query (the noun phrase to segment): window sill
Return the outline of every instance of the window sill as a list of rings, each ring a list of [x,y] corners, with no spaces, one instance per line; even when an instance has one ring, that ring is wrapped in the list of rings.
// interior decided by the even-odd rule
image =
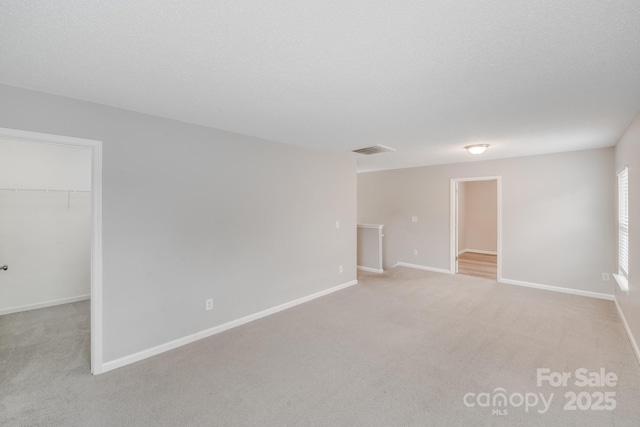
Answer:
[[[628,295],[629,295],[629,287],[628,280],[625,276],[617,274],[614,273],[613,276],[618,285],[620,289]]]

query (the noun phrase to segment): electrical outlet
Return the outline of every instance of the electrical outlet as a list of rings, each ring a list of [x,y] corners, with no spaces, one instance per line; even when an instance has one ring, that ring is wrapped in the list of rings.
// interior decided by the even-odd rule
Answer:
[[[418,255],[418,253],[417,249],[414,249],[413,251],[413,255],[416,256]]]
[[[419,222],[418,221],[418,217],[417,216],[413,216],[412,218],[412,222],[415,223]]]
[[[339,273],[343,273],[343,267],[341,264],[338,269]]]
[[[602,280],[607,282],[611,280],[610,278],[610,274],[608,273],[602,273]]]
[[[213,299],[207,299],[206,302],[206,310],[212,310],[213,308]]]
[[[340,222],[338,221],[336,221],[336,229],[339,229],[340,227]]]

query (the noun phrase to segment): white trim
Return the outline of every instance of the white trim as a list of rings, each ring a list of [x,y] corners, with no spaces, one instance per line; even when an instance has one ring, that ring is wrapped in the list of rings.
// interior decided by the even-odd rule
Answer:
[[[629,295],[629,287],[628,280],[625,276],[613,273],[613,276],[620,289],[628,295]]]
[[[385,225],[371,224],[357,224],[357,227],[363,228],[382,229],[384,226]]]
[[[279,305],[220,325],[151,348],[111,361],[107,362],[102,365],[102,372],[107,372],[142,360],[162,353],[197,341],[270,315],[280,312],[295,306],[329,294],[357,284],[358,280],[354,280],[280,305]]]
[[[634,337],[628,324],[621,308],[616,298],[614,298],[614,302],[620,318],[623,324],[626,333],[637,361],[640,366],[640,349]]]
[[[497,180],[501,178],[501,176],[487,176],[485,177],[479,177],[459,178],[453,178],[453,180],[460,182],[480,181],[484,181]]]
[[[102,143],[100,142],[93,147],[92,166],[92,235],[91,258],[91,370],[94,376],[103,372],[103,265],[102,242]]]
[[[0,137],[6,139],[18,140],[16,141],[43,143],[65,145],[89,147],[94,147],[96,143],[100,144],[102,142],[100,141],[74,137],[42,133],[16,129],[4,128],[0,128]]]
[[[449,270],[420,265],[402,262],[397,262],[393,267],[400,266],[429,271],[438,273],[447,274],[453,274]]]
[[[502,281],[502,188],[502,176],[487,176],[485,177],[452,178],[450,182],[450,269],[449,274],[457,274],[456,261],[458,248],[457,247],[457,215],[458,197],[456,189],[459,182],[480,181],[496,181],[497,189],[497,253],[497,281]],[[473,250],[475,252],[483,253],[482,252]]]
[[[0,138],[4,138],[33,143],[55,144],[88,148],[92,150],[92,182],[91,186],[92,202],[91,261],[91,373],[96,374],[102,373],[103,345],[102,300],[102,141],[34,132],[0,127]]]
[[[459,251],[460,239],[460,208],[459,204],[460,200],[459,193],[460,195],[460,184],[457,180],[453,182],[455,189],[455,197],[454,201],[455,211],[454,218],[455,224],[455,236],[453,237],[455,240],[455,252]],[[451,273],[456,275],[459,271],[459,256],[456,256],[453,266],[450,265]],[[465,189],[465,197],[466,195],[466,187]],[[466,231],[466,223],[465,225],[465,233]],[[465,237],[465,245],[466,243],[466,235]],[[465,208],[466,206],[466,199],[465,201]]]
[[[375,273],[382,273],[385,271],[382,269],[376,269],[368,267],[362,266],[357,266],[357,269],[360,270]]]
[[[497,251],[490,251],[474,249],[465,249],[461,251],[457,254],[459,255],[470,252],[473,253],[483,254],[492,255],[497,255]]]
[[[497,228],[497,279],[499,282],[502,278],[502,261],[503,257],[502,246],[502,177],[497,177],[497,223],[498,221]]]
[[[595,292],[579,290],[575,289],[549,285],[539,284],[535,283],[516,280],[508,279],[502,279],[497,281],[500,283],[519,286],[532,288],[556,292],[588,297],[607,300],[614,300],[614,294],[608,294]]]
[[[47,301],[39,303],[31,304],[0,309],[0,316],[15,313],[32,310],[49,307],[70,303],[87,300],[90,299],[90,294],[83,295]]]
[[[455,179],[451,179],[450,184],[450,257],[450,274],[457,274],[457,257],[456,253],[458,249],[458,198],[458,183]]]

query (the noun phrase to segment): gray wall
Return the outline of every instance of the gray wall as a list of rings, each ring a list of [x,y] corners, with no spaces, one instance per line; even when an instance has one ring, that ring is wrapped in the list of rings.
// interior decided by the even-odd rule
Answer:
[[[469,163],[422,167],[358,174],[358,221],[362,223],[377,223],[385,225],[385,268],[404,262],[442,269],[450,270],[450,182],[451,178],[502,176],[503,230],[503,278],[602,293],[613,293],[612,283],[601,281],[601,272],[615,272],[615,198],[614,149],[603,149]],[[411,223],[411,216],[418,216],[418,223]],[[418,249],[418,256],[413,256],[412,249]]]
[[[350,155],[314,151],[123,110],[0,85],[0,126],[104,141],[103,142],[104,362],[110,361],[356,279],[356,162]],[[206,298],[214,298],[214,311],[204,311]],[[344,265],[344,273],[338,273],[338,265]]]
[[[638,278],[640,274],[640,113],[627,129],[615,148],[616,171],[620,170],[627,164],[629,168],[629,269],[629,296],[616,288],[616,298],[625,317],[636,342],[640,344],[640,282]]]

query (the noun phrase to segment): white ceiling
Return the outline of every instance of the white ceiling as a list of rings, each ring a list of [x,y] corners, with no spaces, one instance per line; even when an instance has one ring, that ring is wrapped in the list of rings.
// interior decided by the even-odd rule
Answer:
[[[398,149],[396,153],[358,157],[361,171],[537,154],[612,146],[640,109],[640,1],[636,0],[434,0],[428,1],[398,0],[189,0],[93,0],[0,0],[0,79],[2,83],[129,109],[291,144],[333,150],[351,150],[380,143]],[[469,143],[491,143],[487,154],[473,158],[461,148]]]

